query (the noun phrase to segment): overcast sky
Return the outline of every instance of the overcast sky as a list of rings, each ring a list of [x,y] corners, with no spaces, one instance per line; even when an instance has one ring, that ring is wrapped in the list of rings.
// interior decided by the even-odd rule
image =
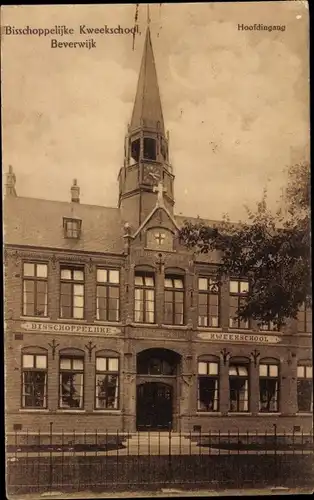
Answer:
[[[260,199],[264,185],[269,185],[269,201],[274,207],[285,181],[283,170],[287,165],[309,158],[308,10],[306,2],[283,2],[188,4],[155,4],[150,7],[151,30],[166,129],[170,131],[170,157],[175,173],[176,213],[218,219],[227,211],[234,221],[244,216],[243,203],[253,205]],[[17,195],[65,201],[69,199],[72,179],[76,177],[81,188],[81,203],[116,206],[118,197],[117,175],[123,160],[124,135],[131,116],[146,27],[146,6],[140,3],[138,21],[141,32],[132,50],[132,35],[95,35],[96,49],[51,49],[51,38],[70,41],[83,41],[91,37],[78,34],[81,23],[91,27],[115,26],[130,27],[134,24],[135,5],[116,5],[22,6],[2,8],[2,25],[42,28],[64,25],[75,30],[75,35],[62,37],[2,36],[2,85],[3,167],[6,171],[10,163],[17,175]],[[254,24],[285,25],[285,31],[239,31],[238,24],[250,25]]]

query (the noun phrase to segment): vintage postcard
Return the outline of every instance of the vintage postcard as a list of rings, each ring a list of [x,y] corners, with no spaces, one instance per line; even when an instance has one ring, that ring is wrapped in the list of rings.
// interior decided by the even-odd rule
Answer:
[[[1,10],[2,107],[6,433],[6,493],[9,498],[69,497],[252,495],[313,490],[314,480],[310,226],[309,11],[306,1],[157,4],[3,6]]]

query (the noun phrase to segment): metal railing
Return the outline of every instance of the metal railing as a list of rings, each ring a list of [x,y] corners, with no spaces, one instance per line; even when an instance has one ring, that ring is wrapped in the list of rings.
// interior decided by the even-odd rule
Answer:
[[[49,432],[33,431],[7,433],[6,463],[7,467],[7,493],[12,494],[30,493],[46,491],[83,491],[122,490],[182,486],[186,489],[209,487],[213,489],[278,486],[299,487],[312,487],[314,483],[314,452],[313,433],[294,432],[290,433],[264,432],[266,433],[214,432],[155,432],[151,431],[134,433],[117,431],[116,432],[86,431],[82,433],[72,432],[54,432],[51,424]]]

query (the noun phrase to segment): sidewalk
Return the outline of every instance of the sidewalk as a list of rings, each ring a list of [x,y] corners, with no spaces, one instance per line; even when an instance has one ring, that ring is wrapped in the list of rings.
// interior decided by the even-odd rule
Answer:
[[[260,489],[244,489],[238,490],[234,489],[224,490],[217,490],[217,491],[208,489],[192,490],[186,490],[178,488],[169,488],[153,491],[130,491],[111,493],[107,491],[102,493],[90,492],[62,493],[57,491],[53,492],[47,492],[40,495],[34,494],[10,496],[11,499],[26,500],[42,500],[46,498],[56,499],[81,499],[104,498],[137,498],[182,497],[197,497],[220,496],[249,496],[272,495],[280,495],[313,494],[314,488],[290,488],[279,487]]]

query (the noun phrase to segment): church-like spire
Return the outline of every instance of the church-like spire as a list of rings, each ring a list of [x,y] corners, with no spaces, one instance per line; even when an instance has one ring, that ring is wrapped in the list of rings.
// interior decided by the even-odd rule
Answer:
[[[135,100],[129,132],[131,133],[140,128],[147,128],[160,131],[159,132],[165,135],[163,116],[156,70],[154,57],[151,40],[150,30],[149,25],[147,28],[142,59]]]

